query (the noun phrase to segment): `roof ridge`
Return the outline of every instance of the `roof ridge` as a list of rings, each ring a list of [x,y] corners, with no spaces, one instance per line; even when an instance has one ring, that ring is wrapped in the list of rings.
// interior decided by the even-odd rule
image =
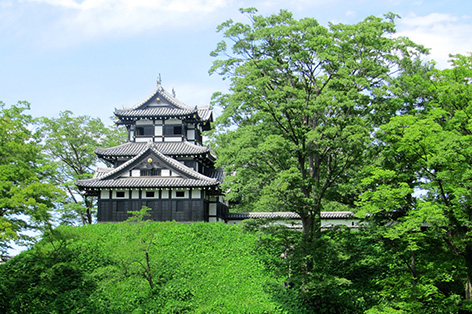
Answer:
[[[137,109],[146,103],[151,99],[158,93],[160,89],[162,89],[161,85],[159,84],[158,83],[155,89],[151,94],[150,96],[149,96],[144,100],[142,102],[135,105],[131,107],[123,107],[123,110],[133,110]]]
[[[176,98],[172,95],[168,93],[165,89],[161,87],[160,94],[166,98],[169,101],[181,109],[191,110],[195,108],[193,108],[188,106]]]
[[[176,106],[180,109],[189,110],[195,110],[195,108],[190,107],[186,105],[186,104],[179,100],[169,93],[161,86],[160,81],[158,81],[158,83],[155,89],[146,99],[139,103],[131,107],[123,107],[124,112],[125,111],[130,110],[136,110],[138,109],[158,94],[162,96],[167,100]],[[208,109],[206,108],[200,108],[203,109]]]
[[[176,160],[163,154],[156,149],[154,148],[156,147],[151,146],[150,149],[151,150],[155,153],[161,158],[172,166],[192,177],[195,179],[205,180],[210,181],[218,181],[215,179],[213,179],[199,173]]]

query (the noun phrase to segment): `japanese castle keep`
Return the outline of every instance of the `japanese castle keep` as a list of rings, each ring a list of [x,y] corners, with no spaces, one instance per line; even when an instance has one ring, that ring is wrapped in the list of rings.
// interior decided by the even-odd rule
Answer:
[[[159,77],[156,89],[147,99],[133,107],[115,110],[116,124],[125,126],[128,131],[128,142],[119,146],[95,150],[98,157],[113,164],[113,168],[98,168],[91,179],[79,180],[75,183],[85,194],[98,197],[98,222],[116,222],[125,220],[130,216],[127,211],[136,211],[147,205],[150,209],[151,219],[157,221],[176,221],[180,222],[203,221],[224,221],[228,211],[219,186],[222,179],[222,171],[214,167],[215,158],[211,153],[209,148],[202,145],[202,132],[210,129],[210,123],[213,119],[210,107],[189,107],[175,98],[175,92],[169,93],[163,89]]]

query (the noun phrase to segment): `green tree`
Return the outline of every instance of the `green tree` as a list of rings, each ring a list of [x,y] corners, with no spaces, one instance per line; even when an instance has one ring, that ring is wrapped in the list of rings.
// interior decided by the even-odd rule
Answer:
[[[287,10],[268,17],[258,16],[255,9],[241,10],[249,16],[250,24],[236,23],[229,19],[218,27],[227,41],[233,42],[229,53],[224,39],[211,54],[218,57],[209,73],[217,73],[231,80],[230,94],[214,94],[214,103],[223,108],[223,113],[216,121],[217,128],[214,134],[218,164],[226,170],[225,186],[229,200],[239,202],[244,209],[294,211],[301,216],[304,238],[309,242],[320,228],[320,211],[336,202],[352,206],[356,192],[348,182],[354,179],[357,167],[363,164],[374,126],[396,112],[399,106],[389,89],[391,82],[402,69],[412,65],[415,58],[426,51],[405,38],[393,38],[395,14],[387,14],[384,19],[371,16],[354,25],[332,24],[327,27],[322,26],[313,18],[296,19]]]
[[[71,111],[65,111],[60,113],[58,118],[51,118],[43,117],[41,120],[41,131],[43,135],[45,144],[46,152],[51,161],[55,162],[57,171],[54,177],[54,183],[63,188],[67,195],[64,206],[62,210],[62,221],[71,223],[78,220],[83,224],[90,224],[93,220],[96,206],[94,197],[81,195],[78,189],[75,185],[75,181],[79,179],[91,178],[95,169],[99,165],[99,161],[93,150],[97,148],[118,145],[125,141],[124,132],[116,130],[116,127],[106,127],[99,118],[93,118],[89,116],[74,116]]]
[[[0,101],[0,254],[4,254],[8,246],[9,241],[14,240],[20,241],[28,238],[20,232],[29,229],[43,228],[49,225],[51,218],[51,210],[55,208],[55,203],[61,194],[60,190],[51,185],[46,183],[51,173],[50,165],[41,153],[40,138],[38,132],[32,131],[33,118],[24,112],[29,109],[29,104],[24,102],[8,107]]]
[[[363,182],[367,188],[361,197],[361,216],[369,212],[374,218],[385,217],[396,220],[396,224],[386,229],[384,237],[402,244],[411,257],[409,265],[413,292],[412,296],[424,296],[447,282],[458,283],[465,288],[464,299],[470,301],[463,306],[470,306],[471,297],[472,259],[472,106],[471,98],[472,56],[455,55],[452,60],[452,68],[443,70],[431,70],[429,80],[417,80],[411,88],[416,91],[421,90],[420,97],[412,98],[412,103],[416,102],[417,108],[404,115],[395,117],[380,128],[376,135],[380,148],[380,159],[366,171],[370,174]],[[433,271],[419,270],[418,266],[425,267],[426,261],[424,247],[433,240],[441,243],[443,249],[437,249],[436,262],[441,259],[441,254],[452,256],[460,262],[456,268],[438,267]],[[429,291],[421,291],[418,283],[429,279]],[[462,277],[451,275],[458,272]],[[434,280],[442,276],[443,280]]]

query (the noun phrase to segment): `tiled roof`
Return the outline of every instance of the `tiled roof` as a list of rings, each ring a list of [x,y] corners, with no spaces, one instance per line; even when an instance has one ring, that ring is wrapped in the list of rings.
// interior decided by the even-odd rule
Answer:
[[[139,118],[161,117],[170,118],[180,118],[193,116],[203,121],[207,121],[211,118],[212,112],[209,106],[199,107],[189,107],[182,102],[175,98],[176,97],[163,89],[159,80],[157,86],[152,94],[140,103],[130,108],[116,109],[114,114],[119,118],[116,124],[122,124],[126,120],[135,120]],[[158,99],[165,100],[163,103]],[[166,100],[169,105],[166,106]],[[161,107],[158,105],[164,105]]]
[[[218,185],[218,180],[201,174],[172,158],[166,156],[153,147],[152,143],[147,143],[146,149],[143,149],[140,153],[117,168],[109,170],[100,169],[100,174],[91,179],[75,181],[78,187],[91,188],[116,187],[176,187],[213,186]],[[145,158],[148,153],[152,153],[164,164],[169,168],[182,174],[188,178],[169,178],[165,177],[143,178],[136,177],[120,178],[116,178],[116,175],[127,170],[142,159]]]
[[[198,110],[198,114],[202,121],[206,121],[210,119],[212,112],[210,108],[208,107],[206,108],[199,108]]]
[[[146,178],[130,177],[128,178],[124,178],[104,180],[95,180],[91,179],[87,180],[79,180],[75,183],[80,187],[85,188],[158,188],[189,187],[209,187],[217,185],[217,182],[210,180],[202,180],[179,178]]]
[[[178,108],[158,107],[150,107],[142,109],[127,109],[115,110],[115,115],[120,118],[133,117],[152,117],[156,116],[163,117],[183,117],[190,116],[194,114],[198,114],[198,110],[190,108],[182,109]]]
[[[162,97],[177,107],[183,109],[190,109],[186,105],[177,99],[166,91],[164,89],[161,85],[160,81],[158,81],[156,88],[152,94],[143,101],[140,103],[130,108],[124,108],[127,110],[133,110],[141,108],[139,107],[144,107],[150,100],[158,96]]]
[[[208,176],[217,180],[221,183],[223,182],[224,173],[222,169],[220,168],[216,169],[213,169],[209,171]]]
[[[196,155],[208,153],[211,151],[208,147],[198,146],[194,144],[187,142],[159,142],[157,143],[153,143],[151,144],[153,148],[165,155]],[[96,149],[95,153],[100,156],[134,156],[138,154],[143,151],[147,147],[148,143],[144,142],[130,142],[114,147],[100,149]]]
[[[236,220],[249,219],[259,219],[263,218],[274,219],[300,219],[300,217],[297,213],[291,212],[244,212],[240,213],[228,213],[227,218]],[[353,212],[347,211],[321,211],[321,219],[343,219],[354,218]]]
[[[113,168],[97,168],[93,176],[93,179],[97,179],[102,177],[104,176],[113,170]]]

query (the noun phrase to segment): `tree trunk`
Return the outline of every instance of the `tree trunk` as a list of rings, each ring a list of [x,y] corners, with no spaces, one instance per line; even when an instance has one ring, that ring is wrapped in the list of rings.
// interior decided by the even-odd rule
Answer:
[[[93,211],[93,199],[87,198],[85,198],[85,204],[86,208],[85,217],[83,218],[84,222],[84,225],[91,224],[92,224],[93,220],[92,209]]]
[[[413,297],[416,301],[417,297],[417,293],[416,289],[418,276],[416,268],[416,255],[414,251],[410,251],[410,254],[411,262],[410,270],[412,277],[411,281],[412,285]]]
[[[304,242],[307,243],[312,243],[316,232],[315,227],[315,217],[312,215],[306,214],[301,216],[303,230],[302,237]]]
[[[465,248],[465,254],[464,254],[466,270],[466,276],[465,295],[465,300],[472,302],[472,244],[467,244]]]
[[[322,209],[318,208],[313,211],[313,214],[310,214],[310,212],[306,211],[300,214],[303,230],[302,236],[304,241],[311,243],[316,238],[320,237],[321,227],[321,210]]]

